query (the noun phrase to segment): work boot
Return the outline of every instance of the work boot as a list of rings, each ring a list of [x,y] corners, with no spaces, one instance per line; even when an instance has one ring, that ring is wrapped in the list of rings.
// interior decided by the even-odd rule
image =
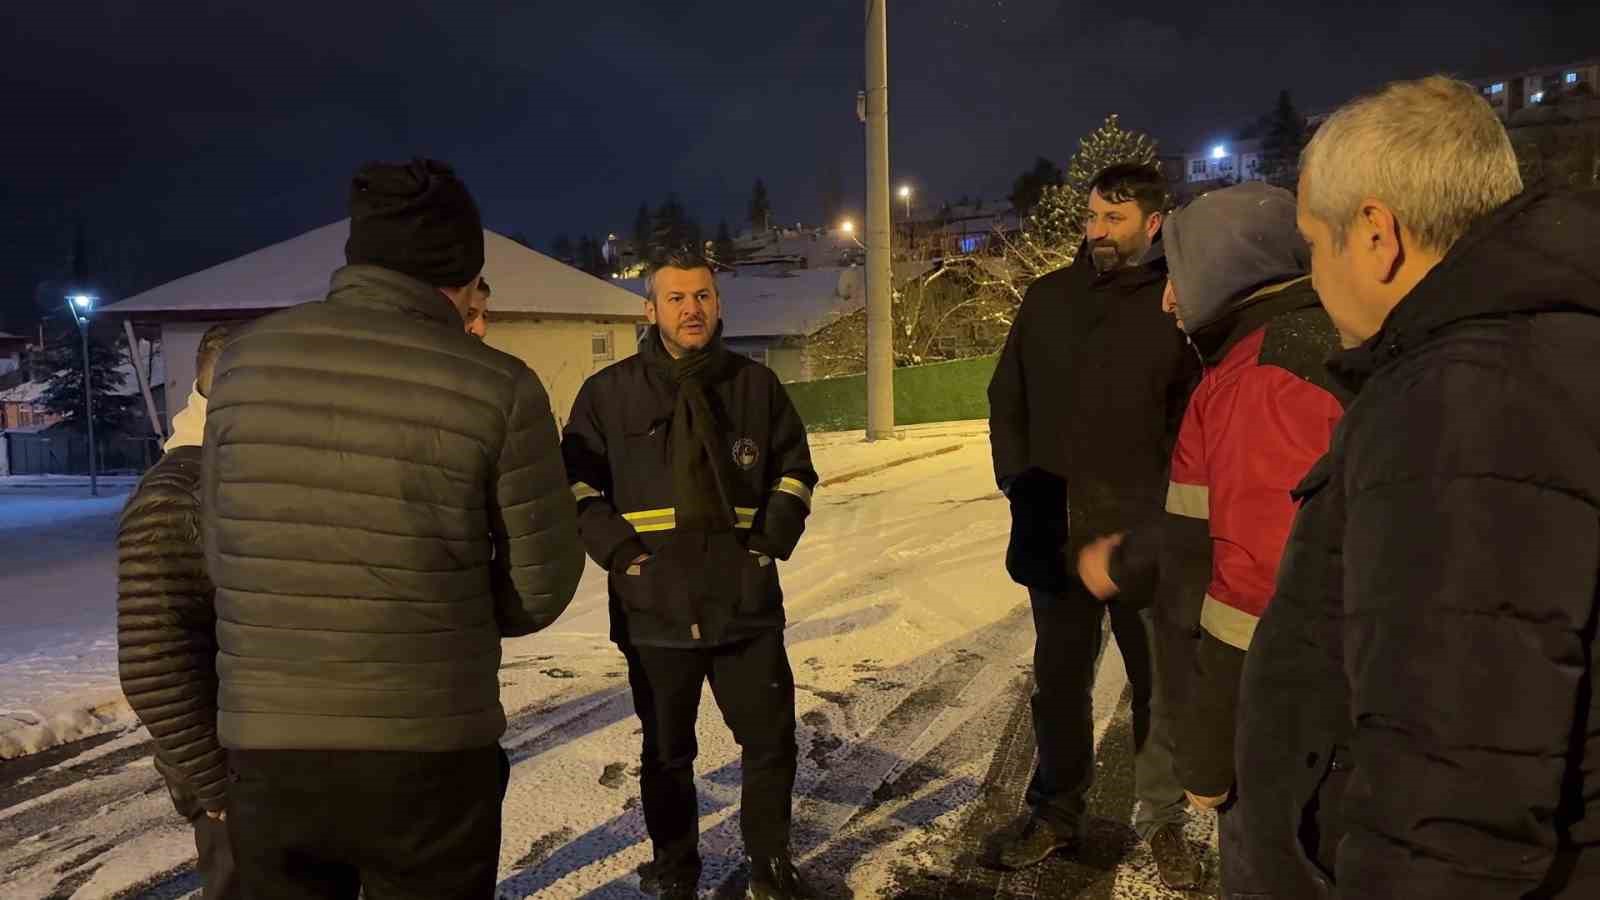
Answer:
[[[657,896],[663,900],[697,900],[697,883],[683,878],[668,879],[662,882]]]
[[[990,837],[983,862],[990,867],[1008,871],[1020,870],[1038,864],[1059,851],[1075,851],[1079,843],[1078,834],[1061,830],[1036,814],[1030,813],[1019,818]]]
[[[811,900],[819,896],[804,880],[788,856],[749,859],[750,874],[746,896],[748,900]]]
[[[647,895],[658,896],[667,900],[688,900],[697,896],[698,874],[685,871],[671,872],[658,860],[653,860],[639,866],[637,871],[640,881],[640,892]]]
[[[1150,836],[1148,841],[1162,881],[1170,888],[1177,890],[1189,890],[1201,887],[1204,876],[1201,862],[1185,838],[1180,824],[1170,823],[1159,826]]]

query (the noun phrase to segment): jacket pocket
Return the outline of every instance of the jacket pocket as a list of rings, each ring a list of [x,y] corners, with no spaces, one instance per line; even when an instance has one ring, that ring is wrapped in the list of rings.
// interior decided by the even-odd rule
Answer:
[[[1337,846],[1344,833],[1341,811],[1344,792],[1351,772],[1348,749],[1335,745],[1307,760],[1317,773],[1300,807],[1297,829],[1297,847],[1305,862],[1329,880],[1333,877]]]
[[[646,560],[611,575],[612,585],[625,611],[652,617],[665,625],[682,628],[688,634],[690,626],[697,623],[693,573],[691,566],[686,565],[687,549],[675,539],[670,539]]]
[[[777,562],[771,556],[753,551],[745,550],[740,570],[741,594],[739,608],[741,615],[763,618],[781,614],[782,598],[777,575]]]

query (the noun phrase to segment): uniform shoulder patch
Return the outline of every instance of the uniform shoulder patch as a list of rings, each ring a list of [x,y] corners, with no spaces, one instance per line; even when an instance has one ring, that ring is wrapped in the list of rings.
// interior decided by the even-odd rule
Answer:
[[[733,461],[742,469],[748,470],[754,468],[760,458],[760,451],[755,441],[746,437],[740,439],[733,444],[732,451]]]

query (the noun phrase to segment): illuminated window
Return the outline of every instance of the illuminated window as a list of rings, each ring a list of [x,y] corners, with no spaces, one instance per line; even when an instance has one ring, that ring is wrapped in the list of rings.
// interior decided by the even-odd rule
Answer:
[[[1574,84],[1578,82],[1579,77],[1577,72],[1567,72],[1564,80],[1566,84]]]
[[[1537,91],[1531,95],[1529,99],[1531,104],[1539,104],[1543,102],[1545,95],[1545,91]]]
[[[1505,89],[1505,84],[1503,82],[1492,84],[1488,89],[1488,93],[1492,95],[1497,95],[1503,93]]]

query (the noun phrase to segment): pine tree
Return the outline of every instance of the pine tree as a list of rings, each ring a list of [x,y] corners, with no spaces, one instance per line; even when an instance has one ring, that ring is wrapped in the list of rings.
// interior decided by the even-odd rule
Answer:
[[[636,214],[632,236],[634,244],[634,251],[637,259],[642,261],[650,258],[650,247],[653,234],[653,219],[647,203],[641,203]]]
[[[1043,249],[1056,253],[1065,253],[1069,261],[1083,237],[1083,222],[1093,181],[1107,168],[1120,163],[1155,164],[1156,144],[1147,134],[1123,129],[1116,114],[1110,114],[1097,130],[1080,140],[1079,148],[1070,161],[1062,184],[1046,186],[1024,225],[1025,236]]]
[[[1064,178],[1061,168],[1046,158],[1038,157],[1031,169],[1019,176],[1014,183],[1009,199],[1013,209],[1020,215],[1026,215],[1033,211],[1047,187],[1062,185]],[[959,205],[967,206],[970,198],[963,197]]]
[[[659,207],[654,218],[651,243],[652,257],[686,248],[697,248],[698,226],[692,223],[677,194],[673,193]]]
[[[1283,89],[1280,93],[1275,110],[1264,119],[1265,134],[1259,171],[1262,177],[1270,183],[1293,190],[1297,185],[1299,170],[1299,156],[1307,141],[1305,120],[1294,107],[1289,91]]]
[[[125,432],[135,424],[135,414],[141,401],[122,392],[125,382],[123,371],[124,357],[118,344],[107,340],[91,331],[89,342],[89,375],[93,393],[93,411],[98,439]],[[85,414],[83,345],[76,328],[64,329],[49,346],[44,355],[46,366],[53,373],[41,398],[42,405],[51,413],[62,416],[65,426],[80,433],[85,432],[84,419]]]
[[[558,260],[570,265],[577,265],[577,250],[569,236],[565,234],[560,234],[551,242],[551,254]]]
[[[766,185],[762,179],[757,178],[753,187],[749,210],[749,216],[753,228],[758,234],[763,233],[770,229],[772,210]]]
[[[722,220],[719,225],[713,249],[713,258],[720,265],[730,267],[735,266],[737,251],[727,220]]]

